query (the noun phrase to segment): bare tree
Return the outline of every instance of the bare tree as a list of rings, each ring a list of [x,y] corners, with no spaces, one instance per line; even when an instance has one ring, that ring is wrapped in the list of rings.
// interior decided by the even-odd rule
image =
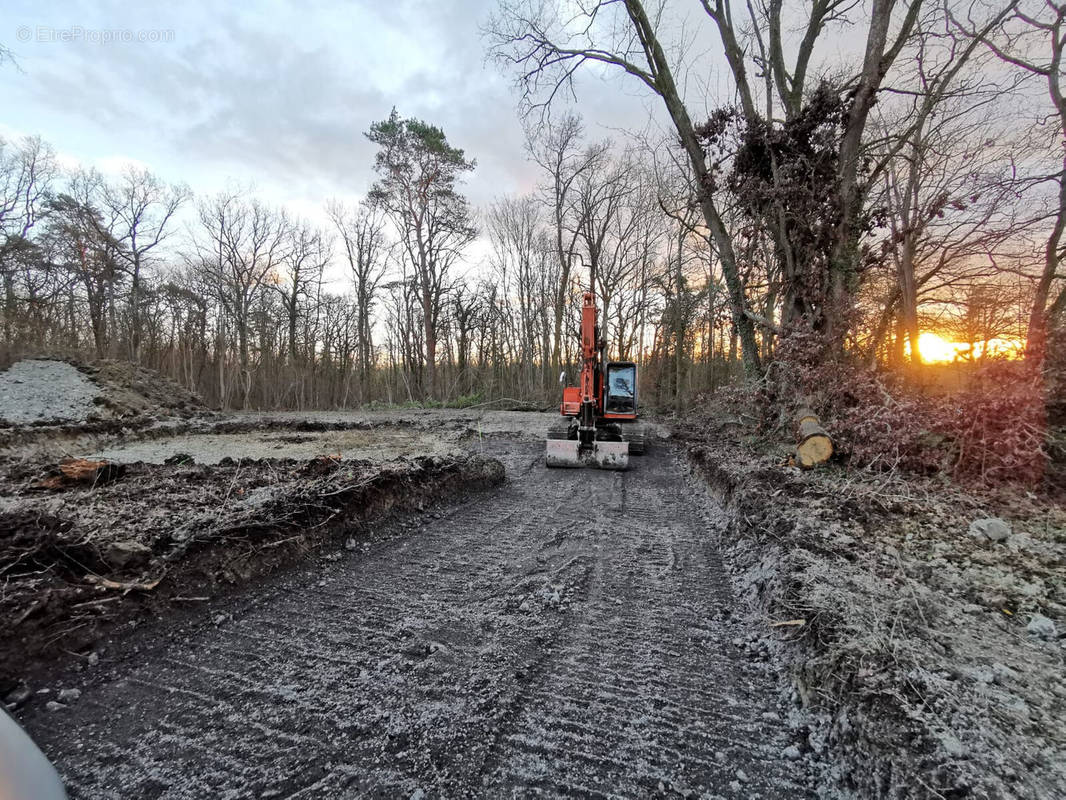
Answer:
[[[545,201],[550,210],[555,254],[558,264],[558,273],[552,300],[553,319],[551,367],[554,373],[562,366],[563,334],[563,321],[572,296],[571,278],[577,251],[577,239],[580,225],[571,224],[573,201],[572,194],[575,181],[603,166],[607,156],[607,144],[603,143],[582,147],[582,124],[578,115],[566,114],[557,122],[551,122],[527,136],[527,150],[532,158],[546,173],[546,183],[543,189]]]
[[[498,14],[490,21],[489,32],[497,58],[516,67],[529,104],[550,103],[560,90],[572,85],[573,74],[589,61],[610,65],[635,78],[661,99],[675,127],[701,191],[699,201],[707,225],[715,239],[730,293],[735,323],[743,341],[743,358],[750,376],[761,372],[753,323],[745,314],[746,300],[734,249],[712,190],[715,182],[711,166],[674,77],[673,67],[653,21],[640,0],[624,0],[623,4],[606,0],[581,6],[574,19],[562,20],[562,10],[535,0],[501,0]]]
[[[378,211],[366,204],[361,204],[353,210],[338,201],[331,201],[327,206],[327,212],[340,235],[355,294],[355,302],[358,330],[359,398],[364,402],[369,399],[367,394],[374,358],[372,314],[379,287],[386,271],[391,254],[391,246],[386,236],[384,219]]]
[[[69,273],[83,290],[96,357],[103,358],[111,354],[117,323],[116,303],[121,272],[120,261],[125,255],[125,247],[113,234],[111,220],[107,219],[95,202],[101,191],[102,180],[98,172],[80,171],[70,177],[65,191],[50,201],[45,243],[51,262]]]
[[[1028,76],[1045,81],[1053,112],[1056,165],[1052,172],[1035,178],[1033,183],[1051,183],[1055,188],[1055,203],[1050,213],[1050,228],[1045,243],[1043,268],[1035,289],[1028,325],[1027,350],[1038,363],[1044,359],[1048,328],[1060,323],[1066,308],[1066,289],[1060,288],[1053,299],[1053,288],[1060,277],[1059,266],[1066,251],[1066,121],[1066,97],[1063,92],[1064,53],[1066,49],[1066,4],[1057,0],[1011,0],[1000,14],[983,27],[959,19],[949,8],[948,17],[955,29],[986,45],[1001,61]]]
[[[219,321],[218,342],[222,351],[229,347],[228,325],[235,327],[237,357],[241,380],[240,407],[247,407],[252,389],[251,352],[251,322],[259,290],[281,265],[288,253],[290,223],[284,214],[269,208],[256,200],[248,200],[239,191],[227,191],[199,203],[200,235],[195,242],[196,254],[195,263],[206,275],[223,313]],[[218,357],[219,393],[224,402],[229,395],[225,359]]]
[[[24,139],[18,146],[13,147],[0,137],[0,279],[3,283],[4,295],[4,341],[9,344],[13,341],[15,317],[17,312],[16,275],[17,264],[33,246],[28,236],[46,211],[46,203],[56,176],[54,151],[37,137]]]
[[[278,280],[271,285],[281,297],[287,321],[287,356],[290,364],[294,365],[303,358],[300,349],[298,326],[302,318],[310,313],[309,303],[320,294],[324,270],[332,257],[331,242],[329,236],[304,222],[296,222],[289,227],[286,233],[288,239],[278,270]],[[313,355],[313,350],[302,354],[309,358]]]
[[[139,363],[143,322],[143,272],[153,253],[171,233],[174,216],[192,194],[186,185],[167,186],[146,170],[131,167],[126,170],[118,183],[103,185],[101,201],[114,221],[113,235],[122,245],[122,261],[129,276],[128,315],[128,356],[134,362]]]
[[[539,205],[533,197],[512,198],[504,197],[495,201],[486,213],[486,228],[493,250],[491,264],[502,291],[502,300],[509,311],[512,304],[517,307],[517,314],[508,314],[508,321],[512,322],[510,339],[515,349],[513,356],[522,376],[519,391],[530,396],[545,386],[536,387],[538,373],[543,380],[544,370],[537,370],[535,365],[549,361],[551,353],[543,350],[544,332],[540,327],[543,319],[539,312],[552,298],[543,294],[546,275]],[[548,291],[553,294],[554,285]]]

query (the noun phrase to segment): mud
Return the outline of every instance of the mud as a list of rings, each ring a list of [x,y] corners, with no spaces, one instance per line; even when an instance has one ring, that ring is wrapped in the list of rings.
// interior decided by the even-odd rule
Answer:
[[[136,631],[105,647],[98,663],[57,676],[45,689],[79,688],[80,698],[51,713],[32,700],[23,719],[65,777],[73,798],[569,796],[600,797],[800,797],[819,768],[812,756],[791,757],[804,732],[789,727],[777,672],[743,644],[747,626],[736,618],[728,578],[708,533],[725,522],[697,485],[686,482],[676,452],[661,442],[628,473],[545,470],[541,442],[481,442],[484,452],[507,466],[505,486],[387,527],[347,548],[333,549],[240,594],[198,604],[166,629]]]
[[[207,461],[218,448],[206,437],[252,434],[243,440],[232,440],[259,457],[287,456],[290,452],[279,444],[312,444],[303,450],[316,454],[333,454],[346,443],[331,444],[329,436],[291,438],[299,435],[351,431],[377,431],[373,438],[382,441],[390,435],[405,454],[417,454],[419,445],[436,447],[441,443],[465,442],[476,448],[478,443],[498,437],[530,441],[542,439],[548,426],[558,418],[558,414],[535,412],[426,410],[416,409],[384,411],[290,412],[247,412],[221,413],[201,411],[184,418],[163,415],[89,421],[84,423],[0,428],[0,458],[18,459],[81,456],[115,450],[148,460],[161,460],[182,450],[173,443],[179,439],[191,439],[192,446],[203,445]],[[652,424],[650,436],[668,436],[665,430]],[[376,457],[378,448],[372,446],[366,456]],[[274,441],[268,441],[272,433],[278,434]]]
[[[0,426],[85,421],[93,410],[93,402],[98,393],[97,388],[90,379],[72,365],[62,362],[42,360],[29,360],[18,362],[0,373]]]
[[[176,461],[166,465],[128,464],[111,482],[83,485],[54,480],[51,469],[23,462],[9,468],[0,484],[0,620],[0,694],[7,695],[32,673],[65,656],[88,655],[103,635],[126,623],[137,623],[185,597],[210,595],[291,562],[334,539],[355,536],[388,512],[413,510],[465,492],[490,488],[503,478],[502,466],[489,458],[462,455],[450,457],[423,456],[386,462],[342,461],[336,459],[232,461],[208,467]]]

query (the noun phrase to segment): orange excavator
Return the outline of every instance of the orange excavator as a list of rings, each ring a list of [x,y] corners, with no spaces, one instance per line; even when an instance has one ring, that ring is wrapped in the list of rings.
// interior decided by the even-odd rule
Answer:
[[[597,323],[597,308],[594,295],[587,291],[584,295],[581,316],[581,340],[582,368],[578,386],[565,386],[566,372],[559,377],[564,386],[560,413],[564,419],[549,429],[546,444],[545,462],[548,467],[574,467],[593,466],[605,469],[625,470],[629,467],[629,455],[644,454],[646,432],[643,424],[637,423],[637,366],[631,361],[607,361],[605,357],[606,345]]]

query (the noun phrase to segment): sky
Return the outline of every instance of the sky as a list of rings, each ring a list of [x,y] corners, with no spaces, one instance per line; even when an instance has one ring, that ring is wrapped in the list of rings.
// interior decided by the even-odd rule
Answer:
[[[466,185],[467,196],[480,209],[501,194],[530,191],[539,177],[527,159],[512,77],[487,60],[481,30],[496,0],[302,0],[261,0],[240,5],[197,1],[163,4],[112,1],[48,3],[5,0],[0,42],[13,51],[19,67],[0,66],[0,137],[40,136],[55,147],[64,165],[82,164],[115,174],[130,162],[149,169],[168,182],[185,182],[199,195],[210,195],[234,184],[253,187],[261,198],[325,225],[322,206],[331,197],[356,201],[371,184],[374,147],[363,134],[395,106],[402,116],[417,117],[442,127],[451,142],[478,162]],[[587,130],[594,139],[644,125],[651,105],[618,78],[588,73],[579,89]]]

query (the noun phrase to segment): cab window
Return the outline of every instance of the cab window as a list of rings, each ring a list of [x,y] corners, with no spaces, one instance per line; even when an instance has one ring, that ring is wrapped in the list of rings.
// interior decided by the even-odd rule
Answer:
[[[607,396],[605,407],[607,413],[629,413],[635,411],[636,377],[636,369],[634,365],[613,365],[608,367]]]

